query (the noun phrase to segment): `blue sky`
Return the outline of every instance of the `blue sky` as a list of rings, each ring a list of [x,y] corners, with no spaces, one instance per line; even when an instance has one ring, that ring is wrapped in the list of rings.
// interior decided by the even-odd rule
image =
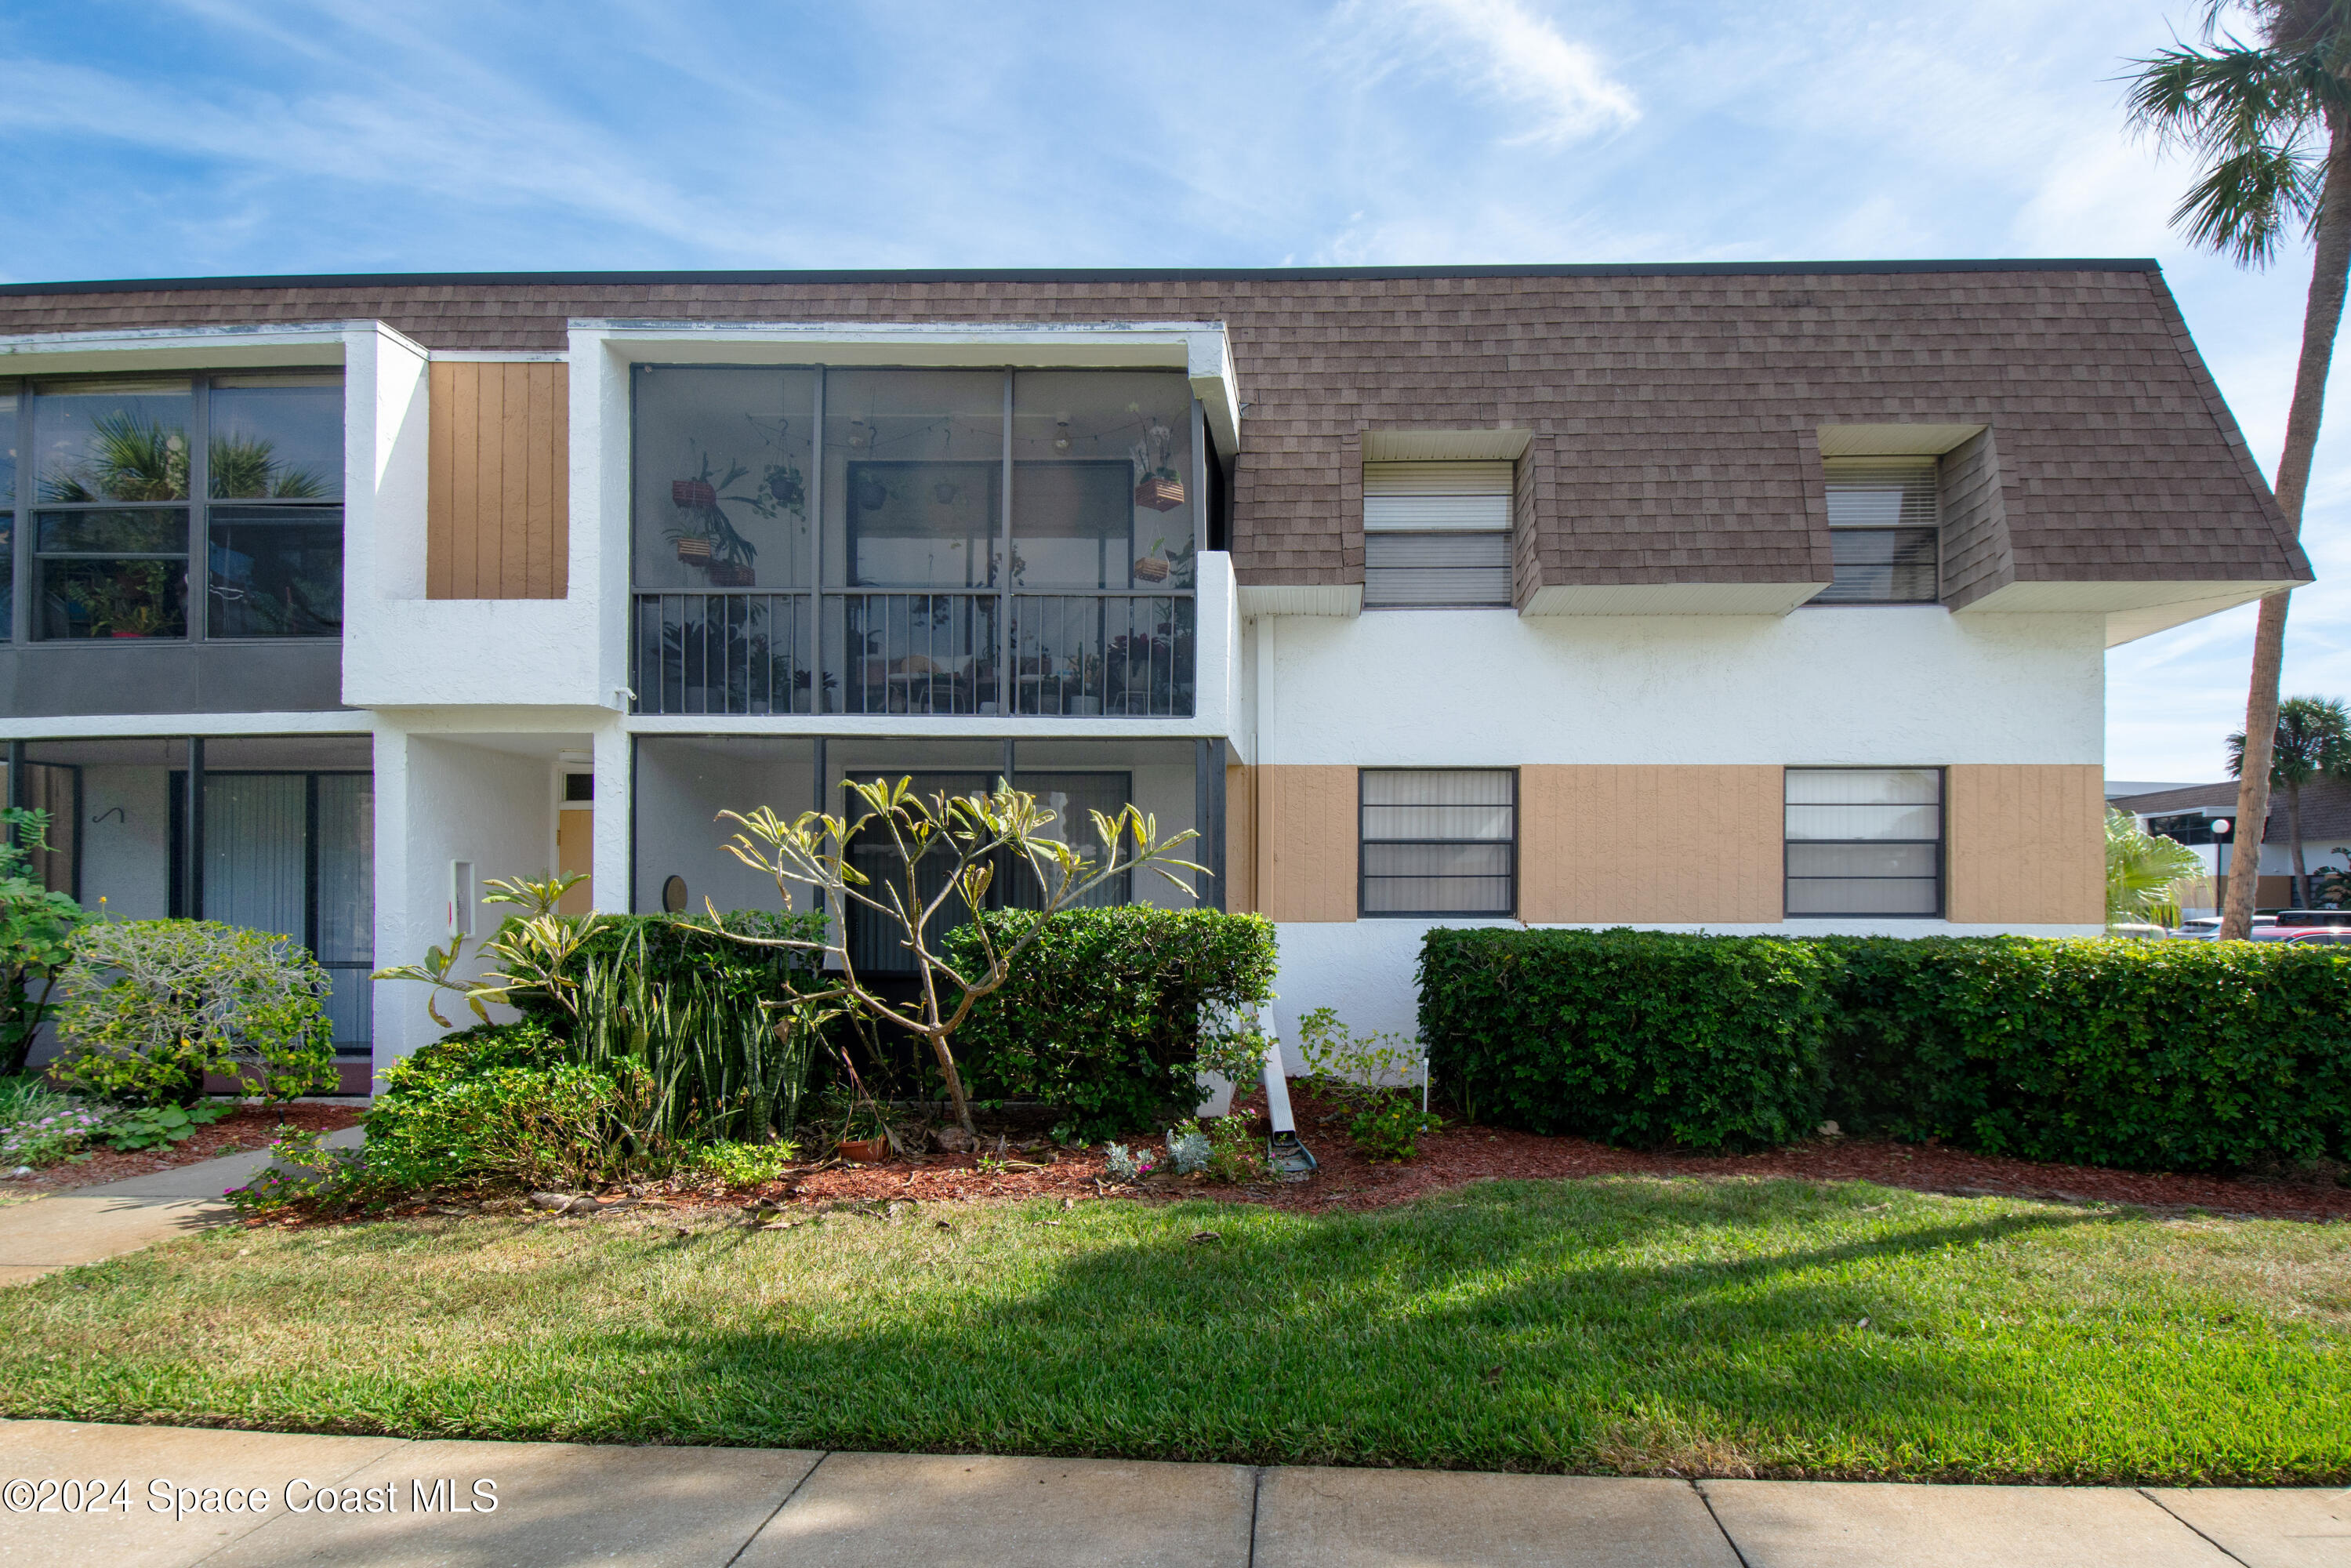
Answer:
[[[2196,6],[2101,0],[1979,0],[1966,6],[1744,0],[1340,0],[1336,3],[704,5],[691,0],[438,4],[84,0],[74,5],[0,4],[0,198],[9,210],[0,274],[19,280],[197,274],[418,269],[1393,264],[2156,255],[2265,468],[2281,442],[2308,262],[2298,247],[2268,274],[2248,274],[2177,244],[2166,223],[2189,171],[2126,134],[2119,106],[2125,61],[2192,28]],[[2109,776],[2217,779],[2221,735],[2241,724],[2251,608],[2116,650],[2109,656]],[[2351,696],[2351,408],[2340,407],[2316,468],[2304,534],[2322,581],[2295,598],[2285,688]]]

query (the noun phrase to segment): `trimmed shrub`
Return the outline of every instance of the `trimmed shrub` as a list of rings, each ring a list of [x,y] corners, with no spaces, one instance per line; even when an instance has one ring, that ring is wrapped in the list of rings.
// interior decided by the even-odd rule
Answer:
[[[2229,1169],[2351,1155],[2351,957],[2329,947],[2248,943],[1933,937],[1817,939],[1813,945],[1835,959],[1829,1047],[1832,1114],[1845,1127],[1911,1139],[1937,1136],[1969,1148],[2034,1159],[2148,1169]]]
[[[1047,932],[1017,960],[1005,986],[979,1002],[955,1038],[957,1059],[977,1099],[1035,1099],[1064,1111],[1061,1134],[1092,1141],[1159,1124],[1191,1113],[1201,1100],[1199,1075],[1204,1067],[1234,1070],[1251,1052],[1256,1007],[1271,997],[1277,958],[1274,927],[1260,915],[1126,907],[1064,911],[1050,917]],[[1042,917],[1029,911],[990,911],[978,917],[998,946],[1016,940]],[[959,967],[977,961],[979,932],[968,925],[949,935],[946,956]]]
[[[1754,1147],[1785,1143],[1813,1131],[1823,1116],[1828,958],[1803,944],[1777,939],[1610,931],[1438,928],[1426,933],[1419,963],[1420,1029],[1434,1075],[1471,1117],[1497,1124],[1638,1146],[1674,1143],[1695,1148]]]
[[[60,1031],[66,1048],[55,1074],[68,1084],[96,1098],[129,1104],[192,1104],[201,1097],[206,1073],[235,1079],[243,1093],[280,1101],[334,1085],[332,1032],[325,1004],[331,982],[310,954],[289,937],[204,921],[94,922],[73,936],[74,959],[64,974]]]
[[[1847,1129],[1915,1140],[1936,1137],[1986,1153],[2139,1169],[2231,1169],[2351,1154],[2351,954],[2284,945],[1990,937],[1719,937],[1661,933],[1440,929],[1428,933],[1421,960],[1421,1025],[1438,1077],[1472,1113],[1491,1123],[1635,1144],[1670,1140],[1697,1147],[1790,1142],[1829,1116]]]
[[[632,1154],[626,1093],[613,1076],[569,1059],[568,1047],[538,1019],[475,1026],[425,1046],[384,1071],[381,1091],[365,1117],[365,1158],[349,1170],[337,1196],[366,1199],[431,1187],[494,1185],[577,1186],[618,1174]]]

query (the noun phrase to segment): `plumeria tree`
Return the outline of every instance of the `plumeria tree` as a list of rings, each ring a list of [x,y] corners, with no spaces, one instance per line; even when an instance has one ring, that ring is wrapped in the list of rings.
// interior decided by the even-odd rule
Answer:
[[[788,821],[769,809],[720,814],[739,826],[726,848],[738,861],[772,877],[789,906],[794,887],[813,888],[834,916],[822,937],[812,940],[720,932],[736,942],[810,951],[838,983],[797,998],[804,1009],[837,1000],[919,1036],[930,1047],[962,1129],[976,1135],[967,1092],[952,1050],[953,1038],[977,1002],[1004,985],[1015,959],[1044,932],[1041,918],[1009,943],[998,944],[985,923],[977,923],[979,962],[959,967],[942,955],[933,936],[946,916],[983,907],[999,870],[1033,883],[1038,909],[1045,917],[1077,905],[1091,893],[1134,871],[1151,869],[1188,894],[1193,885],[1178,873],[1209,874],[1175,852],[1198,835],[1189,829],[1162,840],[1154,819],[1130,803],[1113,815],[1091,811],[1098,852],[1085,852],[1049,832],[1057,816],[1030,794],[1003,783],[987,794],[922,796],[904,779],[845,784],[864,810],[854,818],[810,811]],[[920,990],[912,1005],[890,1000],[860,974],[843,918],[854,904],[886,920],[915,963]],[[871,878],[852,863],[852,844],[869,833],[888,844],[893,863],[885,876]]]

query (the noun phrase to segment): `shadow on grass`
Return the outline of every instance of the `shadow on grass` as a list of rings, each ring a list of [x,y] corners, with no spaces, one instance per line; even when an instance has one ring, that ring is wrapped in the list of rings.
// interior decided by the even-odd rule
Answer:
[[[2242,1336],[2186,1334],[2158,1310],[2113,1306],[2140,1282],[2047,1267],[2038,1244],[2126,1216],[1942,1200],[1853,1185],[1630,1178],[1483,1184],[1394,1209],[1326,1217],[1211,1203],[974,1208],[939,1233],[923,1212],[900,1228],[760,1231],[563,1230],[517,1248],[510,1227],[431,1236],[397,1225],[351,1233],[339,1246],[373,1256],[370,1271],[308,1270],[287,1258],[250,1281],[256,1321],[310,1314],[309,1340],[322,1343],[385,1298],[367,1356],[214,1376],[168,1333],[119,1377],[66,1385],[77,1416],[228,1411],[233,1423],[433,1435],[1502,1469],[1996,1479],[2325,1481],[2351,1474],[2351,1410],[2339,1358]],[[480,1315],[479,1355],[454,1361],[421,1324],[468,1311]],[[223,1311],[233,1274],[210,1277],[208,1310]]]
[[[1805,1231],[1855,1207],[1789,1184],[1656,1183],[1492,1184],[1409,1208],[1325,1218],[1190,1205],[1156,1215],[1144,1235],[1081,1251],[987,1314],[833,1333],[698,1336],[660,1347],[694,1362],[691,1402],[648,1401],[634,1416],[691,1442],[754,1440],[874,1448],[967,1448],[1177,1458],[1721,1473],[1957,1474],[1983,1454],[2006,1474],[2105,1473],[2041,1397],[2042,1368],[1939,1331],[1901,1273],[1964,1249],[2105,1222],[2105,1217],[2053,1211],[1902,1225],[1888,1233],[1806,1245]]]

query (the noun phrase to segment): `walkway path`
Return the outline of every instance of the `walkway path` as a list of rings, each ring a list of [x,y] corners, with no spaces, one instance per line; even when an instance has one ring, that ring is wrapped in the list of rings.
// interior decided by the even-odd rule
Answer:
[[[271,1160],[262,1149],[102,1185],[72,1189],[0,1208],[0,1286],[30,1281],[58,1269],[98,1261],[233,1218],[221,1195],[251,1181]],[[328,1147],[358,1147],[363,1135],[358,1127],[331,1134],[323,1141]]]
[[[985,1564],[1210,1568],[1437,1568],[1485,1564],[1682,1568],[2343,1568],[2351,1563],[2351,1497],[2341,1491],[1996,1488],[1616,1479],[799,1451],[398,1440],[20,1421],[0,1425],[0,1564],[111,1568],[350,1563],[544,1566],[583,1563],[747,1568],[952,1568]]]

